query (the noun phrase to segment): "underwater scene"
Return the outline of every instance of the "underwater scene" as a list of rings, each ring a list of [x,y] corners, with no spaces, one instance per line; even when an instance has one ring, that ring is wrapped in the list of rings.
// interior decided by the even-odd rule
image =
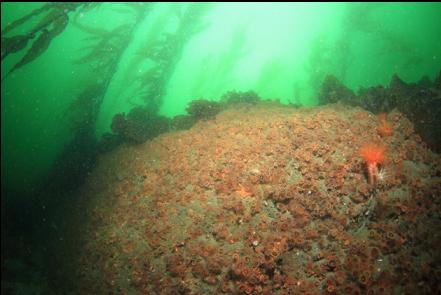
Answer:
[[[1,2],[1,294],[309,294],[431,294],[441,294],[441,3],[155,3],[67,2],[21,3]]]

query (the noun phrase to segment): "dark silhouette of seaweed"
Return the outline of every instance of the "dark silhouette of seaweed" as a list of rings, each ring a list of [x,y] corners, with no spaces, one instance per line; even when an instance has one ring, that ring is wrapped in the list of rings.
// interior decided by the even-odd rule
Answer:
[[[32,11],[30,13],[6,26],[1,32],[2,36],[1,57],[2,61],[11,54],[19,52],[25,49],[30,41],[34,39],[31,46],[21,60],[14,65],[2,79],[2,82],[11,74],[18,69],[31,62],[37,58],[48,49],[53,39],[61,33],[62,33],[68,24],[69,20],[68,14],[80,7],[86,5],[86,3],[80,2],[66,3],[59,2],[55,3],[48,3],[39,8]],[[47,13],[28,33],[21,35],[17,35],[9,37],[5,36],[7,34],[25,24],[31,19],[45,12]]]
[[[137,95],[142,97],[148,107],[157,112],[162,104],[162,100],[166,93],[166,87],[175,67],[181,56],[184,47],[191,37],[205,29],[207,25],[202,22],[202,18],[210,7],[210,4],[206,3],[202,5],[199,3],[195,3],[189,5],[186,9],[182,9],[179,5],[174,12],[178,22],[177,29],[173,32],[164,33],[158,38],[154,40],[148,40],[142,50],[138,53],[136,57],[139,61],[147,60],[153,63],[152,68],[137,76],[134,80],[137,84]]]

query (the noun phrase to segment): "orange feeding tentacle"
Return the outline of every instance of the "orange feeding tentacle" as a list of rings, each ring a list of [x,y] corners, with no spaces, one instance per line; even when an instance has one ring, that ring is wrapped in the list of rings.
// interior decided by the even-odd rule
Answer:
[[[370,185],[374,185],[378,177],[378,164],[384,162],[385,158],[385,152],[386,148],[382,145],[369,143],[370,144],[366,144],[361,148],[360,153],[367,165],[368,178],[368,182]]]

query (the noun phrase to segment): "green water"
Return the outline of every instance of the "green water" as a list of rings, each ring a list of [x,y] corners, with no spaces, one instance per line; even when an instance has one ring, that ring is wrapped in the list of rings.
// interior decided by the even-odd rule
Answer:
[[[170,117],[184,113],[189,101],[200,98],[217,101],[228,90],[246,91],[253,90],[264,99],[278,99],[284,103],[315,105],[317,92],[325,75],[333,74],[351,89],[387,83],[395,72],[406,82],[418,81],[424,74],[433,79],[441,68],[441,5],[437,3],[382,3],[374,4],[318,3],[248,4],[220,3],[200,5],[165,3],[151,4],[147,7],[130,7],[124,4],[105,3],[97,7],[69,12],[69,21],[64,31],[53,39],[48,48],[39,57],[15,71],[2,82],[1,93],[2,186],[20,190],[30,190],[43,180],[65,144],[72,139],[77,122],[85,121],[83,109],[75,115],[75,98],[94,81],[103,79],[106,86],[102,100],[95,105],[92,124],[97,138],[109,130],[114,114],[128,111],[135,106],[146,104],[145,91],[152,93],[153,87],[160,87],[155,105],[160,114]],[[114,35],[118,57],[112,71],[100,76],[93,62],[74,63],[88,52],[86,47],[94,44],[92,37],[81,25],[108,32],[125,24],[131,29],[120,35]],[[44,3],[1,3],[2,30],[13,21],[40,7]],[[156,60],[149,59],[150,51],[167,36],[174,38],[168,55]],[[2,79],[25,54],[25,49],[8,56],[2,62]],[[26,34],[45,14],[32,19],[10,32],[7,36]],[[161,78],[146,89],[139,86],[149,84],[149,70],[161,68]],[[135,9],[144,9],[143,13],[136,13]],[[126,38],[126,41],[118,43],[118,38]],[[157,60],[165,63],[162,69]]]

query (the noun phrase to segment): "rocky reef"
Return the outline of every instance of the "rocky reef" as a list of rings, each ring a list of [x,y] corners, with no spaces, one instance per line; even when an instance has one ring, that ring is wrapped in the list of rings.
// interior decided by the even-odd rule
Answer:
[[[101,139],[97,149],[101,152],[109,152],[118,146],[123,143],[134,144],[142,143],[170,130],[184,130],[189,129],[199,121],[211,120],[215,118],[217,114],[223,110],[235,105],[240,104],[250,105],[258,103],[261,99],[255,92],[251,91],[244,92],[236,91],[230,91],[223,95],[219,102],[209,100],[201,98],[191,101],[186,109],[187,114],[183,115],[178,115],[171,119],[156,114],[155,111],[147,107],[138,106],[131,109],[127,115],[123,113],[116,114],[112,120],[112,133],[106,133]]]
[[[411,120],[417,132],[430,147],[436,152],[441,153],[441,71],[437,78],[432,82],[428,77],[424,77],[417,83],[405,83],[395,74],[387,87],[381,86],[360,89],[357,95],[352,91],[339,82],[337,78],[333,76],[327,76],[324,81],[319,97],[320,104],[340,102],[352,106],[359,106],[373,113],[389,112],[393,109],[396,108]]]
[[[81,189],[71,227],[65,242],[73,251],[74,260],[70,278],[79,294],[129,293],[146,294],[435,294],[440,287],[441,257],[438,248],[441,233],[439,189],[441,185],[441,157],[430,150],[415,131],[412,122],[401,112],[396,109],[386,115],[376,116],[362,108],[333,104],[312,108],[292,108],[272,102],[260,102],[254,105],[242,104],[220,111],[214,120],[200,120],[189,130],[166,133],[141,144],[125,146],[101,156],[98,166]],[[378,127],[386,123],[394,130],[386,136],[378,132]],[[369,179],[368,161],[375,162],[375,178]]]

